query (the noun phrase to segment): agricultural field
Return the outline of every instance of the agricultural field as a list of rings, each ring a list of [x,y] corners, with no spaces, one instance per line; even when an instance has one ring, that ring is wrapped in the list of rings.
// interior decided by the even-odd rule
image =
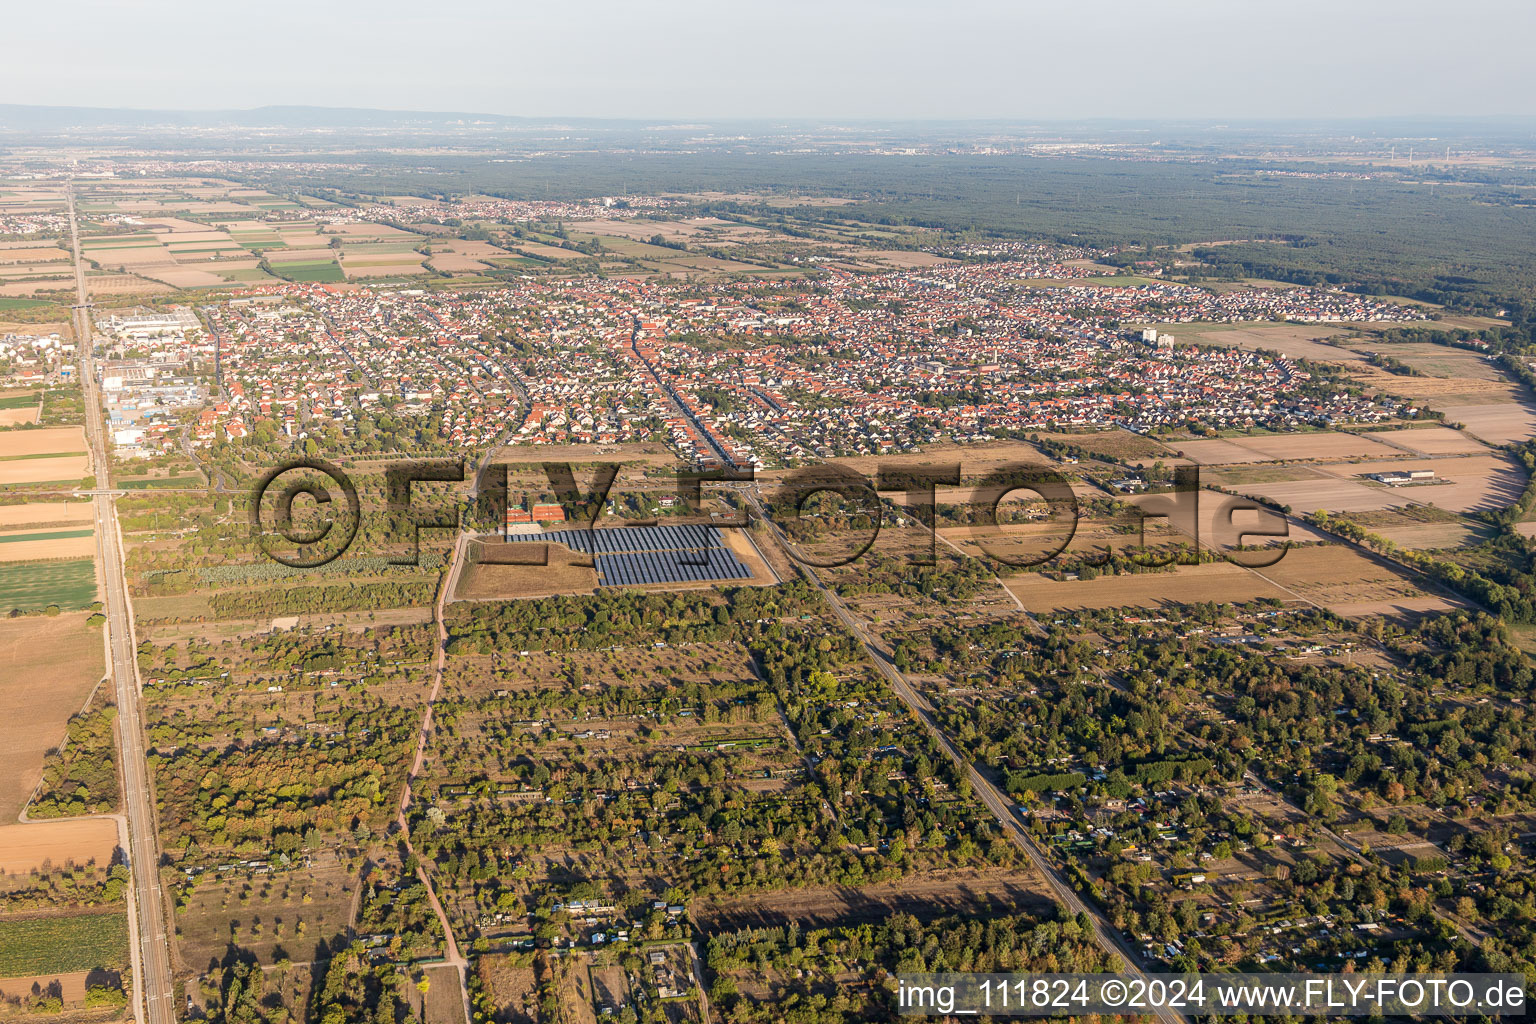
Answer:
[[[43,429],[0,431],[0,489],[23,487],[42,484],[78,486],[89,470],[83,427],[52,427]]]
[[[0,428],[6,428],[24,424],[36,423],[41,412],[41,403],[42,393],[39,388],[0,389]]]
[[[0,724],[0,748],[8,751],[0,781],[0,823],[14,822],[40,780],[45,755],[65,738],[68,719],[81,709],[106,670],[101,630],[88,622],[85,613],[0,619],[0,662],[8,667],[0,678],[0,701],[11,711]]]
[[[128,967],[128,928],[126,914],[119,912],[90,913],[61,916],[19,918],[0,915],[0,978],[36,975],[46,972],[94,971],[107,969],[121,971]]]
[[[1293,595],[1347,617],[1378,615],[1396,618],[1417,618],[1427,613],[1453,610],[1464,606],[1464,602],[1437,589],[1428,591],[1408,578],[1403,572],[1341,545],[1312,545],[1293,548],[1278,563],[1262,571],[1267,578]]]
[[[68,864],[105,866],[112,863],[120,841],[118,828],[113,818],[92,817],[75,820],[34,822],[0,825],[0,875],[12,875],[44,870],[48,867],[61,868]]]
[[[1440,426],[1426,426],[1418,428],[1400,430],[1373,432],[1370,436],[1387,444],[1403,447],[1415,454],[1426,456],[1480,454],[1487,452],[1487,446],[1457,430]]]
[[[1152,609],[1199,602],[1240,603],[1263,598],[1286,599],[1288,594],[1259,574],[1224,561],[1199,565],[1175,566],[1166,570],[1100,577],[1090,580],[1057,581],[1038,573],[1026,573],[1006,580],[1006,588],[1029,611],[1038,615],[1065,611],[1116,608]],[[1285,559],[1294,556],[1294,551],[1286,554]]]
[[[25,504],[0,505],[0,562],[33,562],[91,558],[94,554],[93,508],[89,502],[37,502]]]
[[[39,612],[54,604],[65,611],[85,608],[97,600],[97,582],[94,559],[86,558],[60,561],[0,564],[0,609]]]

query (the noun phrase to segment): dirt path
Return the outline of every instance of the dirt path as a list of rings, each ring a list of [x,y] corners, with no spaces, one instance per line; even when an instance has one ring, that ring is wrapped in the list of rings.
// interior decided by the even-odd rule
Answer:
[[[440,694],[445,667],[447,635],[444,610],[449,596],[456,585],[459,572],[464,560],[468,535],[460,533],[457,537],[434,607],[434,619],[437,635],[432,687],[428,696],[412,767],[402,788],[397,817],[401,838],[407,850],[417,861],[417,877],[426,889],[429,902],[442,927],[445,939],[445,964],[456,969],[466,1022],[475,1020],[468,990],[467,962],[461,954],[448,917],[427,871],[411,844],[407,814],[412,798],[412,784],[422,771],[426,749],[432,734],[435,702]]]

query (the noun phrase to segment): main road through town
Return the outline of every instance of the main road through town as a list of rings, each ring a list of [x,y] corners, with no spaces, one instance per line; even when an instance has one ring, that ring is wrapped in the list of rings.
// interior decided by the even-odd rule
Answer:
[[[149,782],[132,616],[125,579],[121,535],[110,481],[103,413],[94,372],[93,327],[80,248],[73,185],[67,186],[68,208],[78,298],[72,317],[85,399],[86,438],[97,483],[93,493],[98,561],[103,581],[110,670],[116,689],[124,803],[128,829],[128,858],[132,881],[130,912],[134,914],[135,1017],[145,1024],[174,1024],[176,1018],[170,944],[159,874],[160,854],[153,791]]]

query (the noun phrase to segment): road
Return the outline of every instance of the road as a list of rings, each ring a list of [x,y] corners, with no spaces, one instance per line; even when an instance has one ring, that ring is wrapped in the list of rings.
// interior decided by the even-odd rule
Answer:
[[[92,325],[78,233],[73,187],[66,187],[78,301],[72,315],[85,400],[86,437],[98,488],[92,497],[95,508],[97,555],[103,580],[109,664],[118,706],[122,780],[132,886],[129,912],[135,916],[135,1017],[145,1024],[174,1024],[176,1018],[171,948],[159,875],[160,854],[153,790],[149,780],[144,745],[144,727],[131,606],[125,580],[122,539],[110,482],[110,468],[100,398],[95,380]]]
[[[1047,883],[1056,899],[1075,914],[1086,916],[1092,924],[1096,943],[1119,962],[1119,972],[1134,976],[1146,976],[1139,964],[1139,955],[1098,906],[1082,899],[1063,875],[1045,855],[1014,813],[1011,801],[954,744],[933,717],[932,708],[894,664],[890,652],[843,603],[836,593],[819,578],[813,568],[801,565],[805,576],[821,593],[841,623],[863,645],[879,672],[970,782],[973,789],[998,822],[1004,833],[1022,850]],[[787,554],[791,551],[788,538],[767,515],[757,494],[743,490]],[[1166,1024],[1187,1024],[1191,1018],[1175,1010],[1163,1009],[1155,1015]]]

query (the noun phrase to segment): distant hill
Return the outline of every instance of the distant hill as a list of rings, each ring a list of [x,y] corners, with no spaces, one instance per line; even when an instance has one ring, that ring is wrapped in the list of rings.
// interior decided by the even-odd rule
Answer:
[[[27,131],[53,131],[71,128],[126,128],[130,129],[256,127],[309,128],[366,128],[385,129],[403,127],[462,126],[470,123],[491,126],[527,125],[541,123],[533,119],[502,115],[456,112],[428,112],[297,106],[267,106],[244,110],[160,110],[0,104],[0,129]]]

